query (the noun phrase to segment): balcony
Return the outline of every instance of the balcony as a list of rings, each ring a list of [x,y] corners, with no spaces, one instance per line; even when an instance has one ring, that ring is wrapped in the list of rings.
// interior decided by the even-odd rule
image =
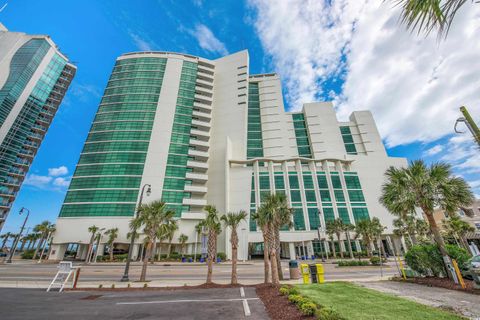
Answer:
[[[34,150],[38,148],[39,146],[39,144],[31,141],[26,141],[24,144],[24,148],[28,149],[32,149]]]
[[[13,163],[14,166],[21,167],[28,167],[30,165],[30,161],[25,160],[20,158],[17,158],[16,162]]]
[[[205,129],[209,130],[211,128],[211,124],[208,122],[203,121],[195,119],[192,120],[192,125],[197,127],[199,129]]]
[[[49,119],[41,117],[40,117],[36,119],[36,122],[40,125],[46,127],[48,127],[50,123]]]
[[[14,176],[23,177],[25,174],[25,172],[21,170],[13,168],[11,169],[10,169],[8,173],[10,176]]]
[[[204,88],[212,90],[213,88],[213,87],[212,83],[201,79],[199,79],[197,77],[196,82],[197,84],[195,88]],[[199,84],[203,85],[201,86],[197,85]]]
[[[211,105],[209,105],[202,103],[198,101],[194,101],[193,106],[195,107],[193,108],[198,108],[200,110],[204,112],[210,113],[212,110],[212,109]]]
[[[42,109],[40,113],[40,114],[44,116],[45,117],[52,118],[56,115],[54,113],[46,109]]]
[[[7,178],[3,183],[3,185],[10,187],[17,188],[20,186],[20,180],[12,178]]]
[[[193,212],[182,212],[182,217],[181,215],[182,220],[189,220],[187,219],[196,220],[201,220],[205,219],[206,215],[206,213],[198,210],[197,208],[197,211]]]
[[[210,97],[204,96],[197,93],[195,93],[194,98],[195,100],[201,102],[199,103],[204,103],[210,105],[212,104],[212,98]]]
[[[203,194],[207,193],[208,189],[206,186],[190,185],[185,185],[185,192],[189,192],[194,193]]]
[[[207,205],[207,201],[206,199],[196,198],[184,198],[182,203],[184,204],[182,205],[197,206],[203,206]]]
[[[32,128],[32,130],[35,131],[39,132],[44,133],[48,130],[47,129],[45,126],[39,125],[35,124],[37,125],[33,125]]]
[[[200,130],[194,129],[193,128],[190,132],[191,135],[201,137],[199,138],[203,138],[203,140],[207,140],[210,138],[210,134],[209,131]]]
[[[31,139],[29,140],[41,141],[43,139],[43,135],[42,135],[38,133],[34,133],[30,134],[27,138]]]
[[[207,151],[209,148],[209,142],[207,141],[195,139],[191,138],[189,142],[189,143],[191,146],[195,146],[197,150],[202,150]]]
[[[18,157],[23,158],[33,159],[34,155],[34,152],[30,150],[22,149],[21,149],[18,154]]]
[[[210,122],[211,120],[211,114],[196,110],[193,110],[192,115],[197,118],[203,121]]]
[[[196,161],[191,160],[187,161],[187,167],[196,169],[205,170],[205,171],[208,170],[208,163],[206,162]]]
[[[209,156],[209,153],[207,152],[197,150],[193,149],[189,149],[188,151],[188,155],[190,156],[194,156],[196,159],[197,160],[204,160],[204,161],[208,160]]]
[[[187,172],[186,175],[186,179],[191,180],[195,182],[205,183],[208,179],[208,175],[206,174],[195,173],[191,172]]]
[[[0,196],[3,197],[7,197],[14,198],[16,194],[16,192],[12,191],[7,188],[0,188]]]

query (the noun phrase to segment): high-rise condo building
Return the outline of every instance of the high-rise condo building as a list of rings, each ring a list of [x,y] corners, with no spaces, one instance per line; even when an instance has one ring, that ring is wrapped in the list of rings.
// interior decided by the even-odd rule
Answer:
[[[17,32],[10,32],[0,23],[0,230],[1,230],[18,191],[57,110],[74,76],[76,68],[58,49],[48,35],[29,35]]]
[[[275,74],[249,75],[249,52],[243,51],[219,59],[211,60],[185,54],[165,52],[140,52],[124,54],[117,59],[80,158],[58,219],[51,259],[61,259],[69,243],[80,244],[77,257],[86,258],[90,235],[88,227],[95,225],[100,228],[119,228],[118,248],[128,248],[129,223],[141,196],[140,191],[145,184],[151,185],[151,195],[143,195],[143,203],[162,199],[177,215],[179,228],[173,239],[174,251],[179,252],[178,237],[182,233],[188,236],[188,253],[201,252],[201,237],[195,233],[195,225],[205,217],[204,205],[215,205],[220,213],[244,210],[251,213],[259,207],[264,196],[276,192],[285,193],[294,212],[291,228],[283,228],[281,234],[281,256],[287,258],[326,250],[325,223],[337,218],[353,225],[363,219],[378,217],[392,236],[383,238],[388,251],[392,249],[392,242],[400,243],[392,234],[392,217],[378,202],[385,171],[389,166],[405,166],[406,159],[388,157],[371,113],[367,111],[353,112],[348,121],[338,122],[332,103],[307,103],[297,112],[285,113],[280,78]],[[263,253],[261,232],[250,217],[238,229],[240,238],[239,259],[246,259]],[[218,250],[230,256],[229,229],[219,236]],[[354,250],[362,250],[361,245],[351,234]],[[136,256],[143,240],[140,236],[134,249]],[[103,253],[104,236],[100,241],[99,252]],[[344,248],[346,238],[335,244]],[[166,243],[160,252],[166,253]]]

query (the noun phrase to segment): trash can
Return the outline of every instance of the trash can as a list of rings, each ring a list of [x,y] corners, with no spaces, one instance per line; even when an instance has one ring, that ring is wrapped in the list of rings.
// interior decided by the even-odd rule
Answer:
[[[316,264],[317,275],[318,283],[324,283],[324,268],[322,264]]]
[[[309,266],[311,278],[311,283],[318,283],[317,274],[317,266],[314,264],[310,264]]]
[[[289,263],[289,269],[290,279],[300,279],[300,271],[298,267],[298,261],[294,260],[290,260]]]

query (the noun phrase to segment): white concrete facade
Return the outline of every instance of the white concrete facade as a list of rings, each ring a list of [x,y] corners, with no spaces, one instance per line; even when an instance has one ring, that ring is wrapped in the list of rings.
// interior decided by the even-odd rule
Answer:
[[[387,228],[387,233],[392,233],[392,216],[378,203],[385,170],[390,166],[406,166],[406,159],[388,157],[371,113],[367,111],[353,112],[348,122],[338,122],[332,103],[326,102],[304,104],[302,111],[293,114],[302,115],[306,136],[300,137],[293,120],[294,115],[284,111],[280,77],[275,74],[249,75],[249,58],[246,50],[215,60],[208,60],[187,55],[164,52],[142,52],[123,55],[118,60],[147,56],[167,58],[166,66],[140,185],[148,184],[152,185],[152,194],[142,200],[146,202],[162,199],[168,151],[170,146],[182,65],[185,61],[197,63],[197,71],[189,154],[184,191],[190,195],[182,201],[185,208],[179,217],[179,229],[172,241],[178,252],[178,235],[185,234],[189,237],[187,252],[192,253],[195,247],[200,254],[200,238],[195,231],[195,226],[205,215],[202,209],[205,204],[215,205],[220,213],[244,210],[250,212],[260,205],[262,195],[280,190],[285,192],[291,205],[296,209],[294,228],[281,232],[282,257],[314,253],[314,241],[319,239],[317,226],[325,228],[325,212],[331,212],[334,218],[343,217],[353,224],[367,209],[369,217],[378,217]],[[126,236],[131,217],[81,217],[59,217],[51,258],[59,259],[68,243],[88,244],[90,237],[87,228],[92,225],[108,229],[116,226],[120,229],[117,243],[128,243]],[[253,84],[258,85],[258,101],[260,117],[262,157],[248,157],[249,141],[249,106],[249,86]],[[240,241],[239,259],[249,259],[254,252],[251,247],[262,242],[262,235],[248,219],[238,229]],[[224,230],[218,239],[218,251],[231,255],[229,240],[230,230]],[[348,139],[352,139],[356,152],[347,152],[341,127],[349,127]],[[302,141],[308,141],[309,156],[302,155],[298,145]],[[349,187],[347,181],[358,179],[361,187]],[[325,240],[325,233],[320,229],[321,239]],[[276,187],[282,178],[284,186]],[[350,199],[350,194],[361,199]],[[328,192],[331,199],[324,198]],[[342,199],[333,198],[342,194]],[[295,175],[298,182],[289,175]],[[269,187],[264,188],[267,179]]]

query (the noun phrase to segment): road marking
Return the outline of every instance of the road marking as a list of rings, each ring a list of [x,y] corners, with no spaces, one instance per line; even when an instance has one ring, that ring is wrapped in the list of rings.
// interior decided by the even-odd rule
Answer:
[[[128,305],[149,304],[156,304],[171,303],[175,303],[196,302],[231,302],[235,301],[252,300],[259,300],[259,298],[234,298],[232,299],[198,299],[192,300],[194,299],[188,300],[176,300],[154,301],[149,301],[127,302],[118,302],[115,304],[120,305]]]
[[[243,299],[243,304],[244,312],[245,316],[250,316],[251,314],[247,299]]]
[[[240,294],[243,299],[245,296],[244,288],[242,287],[240,287]]]

